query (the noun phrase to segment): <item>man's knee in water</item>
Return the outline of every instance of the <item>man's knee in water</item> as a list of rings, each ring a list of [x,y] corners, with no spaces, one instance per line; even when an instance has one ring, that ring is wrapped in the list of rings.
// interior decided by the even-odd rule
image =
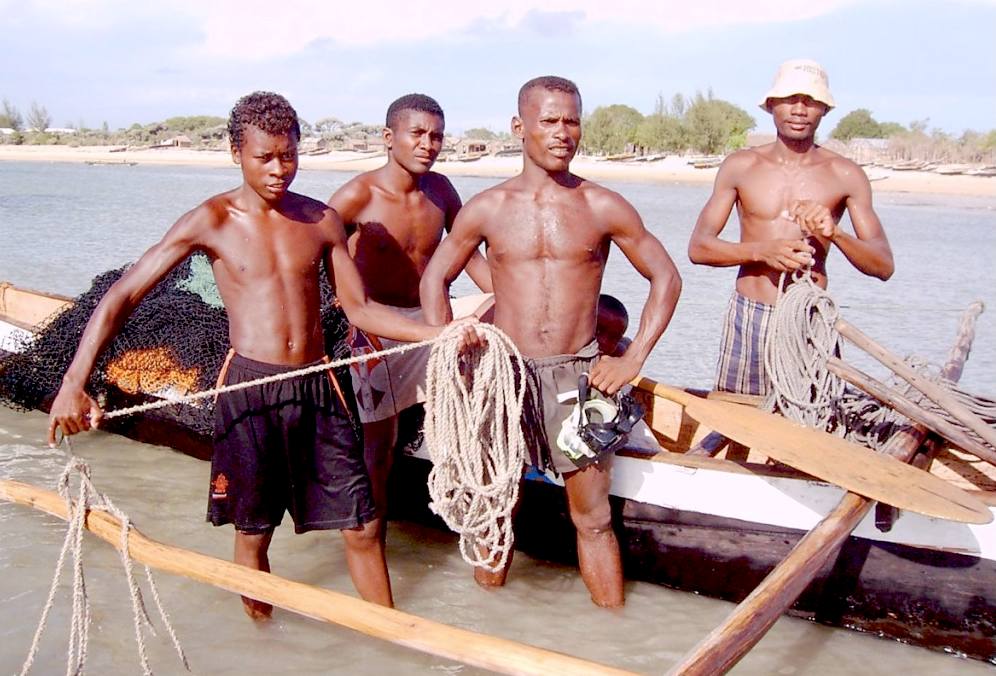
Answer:
[[[379,529],[380,519],[374,519],[353,528],[342,529],[341,532],[347,547],[357,550],[365,550],[379,545],[380,541],[379,536]]]
[[[586,511],[581,511],[571,508],[571,520],[580,535],[590,537],[598,537],[612,530],[611,517],[611,509],[607,500],[604,504],[595,506],[591,509]]]

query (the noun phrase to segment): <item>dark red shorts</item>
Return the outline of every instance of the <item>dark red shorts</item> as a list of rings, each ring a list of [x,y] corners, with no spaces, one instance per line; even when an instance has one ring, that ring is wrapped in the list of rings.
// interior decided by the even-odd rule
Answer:
[[[285,510],[290,512],[298,533],[311,530],[353,528],[374,518],[370,484],[363,458],[362,445],[356,435],[340,392],[333,388],[328,370],[315,373],[221,394],[216,401],[214,447],[207,519],[215,525],[231,523],[240,531],[252,534],[265,533],[280,524]],[[235,384],[302,368],[259,363],[237,354],[230,360],[223,384]]]

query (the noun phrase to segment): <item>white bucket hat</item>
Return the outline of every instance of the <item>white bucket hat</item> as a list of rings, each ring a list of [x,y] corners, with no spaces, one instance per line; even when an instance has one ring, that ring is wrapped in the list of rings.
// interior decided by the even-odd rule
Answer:
[[[825,104],[829,110],[835,107],[835,102],[830,92],[829,87],[828,77],[824,69],[816,61],[801,59],[785,61],[779,68],[771,88],[759,104],[762,109],[769,113],[768,100],[772,98],[786,98],[796,94],[803,94]]]

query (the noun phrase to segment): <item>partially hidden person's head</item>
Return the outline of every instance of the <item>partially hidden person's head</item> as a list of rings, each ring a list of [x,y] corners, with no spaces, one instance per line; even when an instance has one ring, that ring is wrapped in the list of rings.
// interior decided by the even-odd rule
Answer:
[[[597,306],[595,335],[601,354],[615,355],[628,327],[629,319],[628,313],[624,305],[616,297],[602,293],[599,297]]]
[[[835,101],[830,91],[828,77],[825,70],[815,61],[803,59],[785,61],[778,69],[772,86],[759,104],[762,109],[772,114],[778,134],[793,139],[800,139],[814,136],[816,129],[825,114],[835,107]]]
[[[403,96],[391,103],[387,111],[383,137],[389,157],[413,175],[426,174],[431,168],[443,147],[445,131],[445,118],[443,110],[436,100],[424,94],[412,93]]]
[[[577,150],[581,137],[582,100],[577,85],[570,80],[555,76],[541,76],[528,81],[520,88],[518,96],[518,112],[512,121],[512,133],[523,142],[523,153],[529,160],[548,171],[566,171]]]
[[[228,130],[233,160],[241,167],[245,182],[265,201],[278,201],[288,190],[298,170],[298,143],[300,139],[300,128],[296,111],[283,96],[270,92],[257,91],[240,98],[231,111],[228,123]]]

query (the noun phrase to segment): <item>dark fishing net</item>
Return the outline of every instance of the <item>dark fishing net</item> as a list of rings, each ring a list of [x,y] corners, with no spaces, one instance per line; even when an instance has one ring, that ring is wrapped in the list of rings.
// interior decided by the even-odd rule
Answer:
[[[97,363],[86,390],[110,411],[146,400],[179,396],[213,388],[229,346],[227,314],[221,303],[207,257],[197,253],[179,265],[143,299]],[[39,334],[26,340],[0,361],[0,403],[25,411],[47,407],[73,357],[86,324],[101,298],[128,266],[96,276],[90,289],[75,299],[73,307],[47,320]],[[187,404],[178,404],[140,414],[145,418],[173,424],[208,439],[213,429],[213,400],[205,399]],[[336,304],[328,280],[322,275],[322,319],[325,330],[327,354],[334,359],[349,355],[344,341],[347,325],[345,315]],[[348,394],[348,372],[336,373]],[[130,424],[125,418],[106,427]]]

